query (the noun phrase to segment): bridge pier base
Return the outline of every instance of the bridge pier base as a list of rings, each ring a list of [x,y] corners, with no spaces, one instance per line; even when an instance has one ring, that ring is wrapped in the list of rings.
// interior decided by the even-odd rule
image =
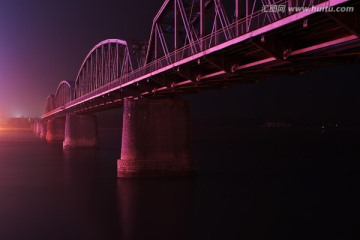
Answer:
[[[34,134],[36,135],[37,127],[37,123],[35,120],[32,125],[32,129]]]
[[[183,100],[170,98],[168,99],[142,99],[138,100],[128,99],[124,100],[122,142],[121,151],[121,157],[118,161],[117,165],[118,177],[126,178],[135,177],[164,176],[175,176],[190,175],[195,172],[195,162],[191,155],[189,119],[189,114],[187,105]]]
[[[57,119],[49,119],[47,122],[47,129],[46,140],[49,142],[62,141],[64,140],[65,124],[65,119],[63,118],[59,118]]]
[[[39,122],[39,137],[42,139],[46,139],[47,131],[47,129],[46,122]]]
[[[34,123],[34,130],[35,136],[40,137],[41,129],[41,122],[38,121]]]
[[[87,115],[67,114],[66,117],[65,134],[65,138],[63,144],[63,149],[75,149],[80,148],[97,147],[98,143],[97,123],[97,119],[95,115]]]

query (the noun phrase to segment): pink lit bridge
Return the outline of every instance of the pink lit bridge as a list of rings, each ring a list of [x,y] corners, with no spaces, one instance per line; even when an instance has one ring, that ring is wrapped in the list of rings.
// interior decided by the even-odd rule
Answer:
[[[182,94],[193,93],[211,88],[222,88],[241,83],[259,83],[267,78],[283,75],[302,75],[310,70],[340,63],[358,63],[360,59],[360,26],[359,1],[336,0],[182,0],[166,0],[154,18],[149,40],[144,42],[113,39],[105,40],[96,45],[86,56],[74,81],[61,81],[54,95],[48,95],[46,102],[45,113],[33,129],[37,134],[48,141],[62,141],[65,149],[97,146],[97,133],[96,116],[92,114],[106,109],[124,107],[121,156],[118,162],[118,177],[191,174],[195,171],[196,166],[191,154],[187,104],[181,99]]]

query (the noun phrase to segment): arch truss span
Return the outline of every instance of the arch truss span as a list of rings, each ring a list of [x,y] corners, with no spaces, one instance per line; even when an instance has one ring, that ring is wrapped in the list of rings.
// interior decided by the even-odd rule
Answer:
[[[51,94],[51,95],[48,96],[45,104],[45,113],[51,112],[51,111],[55,109],[55,96]]]
[[[75,98],[78,98],[103,86],[113,81],[113,80],[121,78],[144,64],[147,44],[144,42],[126,41],[118,39],[110,39],[102,41],[98,44],[88,53],[81,66],[75,81]]]
[[[289,7],[308,7],[327,1],[325,0],[227,0],[166,0],[153,21],[146,58],[146,64],[162,58],[167,61],[161,65],[171,64],[179,60],[190,56],[247,33],[285,17],[289,14],[286,10]],[[282,7],[279,11],[269,10],[271,6],[277,7],[278,5]]]
[[[54,109],[61,107],[63,107],[68,103],[73,100],[74,93],[73,95],[74,84],[73,82],[64,80],[59,83],[54,99]]]

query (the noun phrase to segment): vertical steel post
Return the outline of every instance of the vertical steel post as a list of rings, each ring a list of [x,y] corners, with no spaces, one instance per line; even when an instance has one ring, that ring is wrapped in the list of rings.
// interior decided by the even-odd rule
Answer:
[[[94,88],[93,87],[95,82],[98,81],[99,77],[99,65],[98,61],[99,62],[98,60],[99,56],[98,58],[99,53],[98,52],[98,47],[95,52],[96,52],[96,58],[95,65],[96,63],[95,69],[96,73],[95,71],[95,79],[92,81],[90,86],[91,86],[90,90],[91,92]]]
[[[219,13],[218,5],[217,2],[215,2],[214,7],[215,7],[214,11],[215,9],[214,25],[214,31],[215,29],[214,37],[215,45],[218,45],[219,39],[218,33],[217,33],[219,29],[218,23],[219,17],[220,17],[218,13]],[[215,0],[213,1],[218,1],[219,0]]]
[[[235,19],[237,23],[236,24],[236,36],[239,36],[240,34],[240,27],[239,22],[241,18],[241,3],[240,1],[242,0],[235,0]]]
[[[200,0],[200,50],[202,51],[204,49],[204,45],[203,38],[205,34],[205,9],[204,0]]]
[[[94,65],[93,61],[94,63],[93,57],[94,59],[94,53],[92,53],[90,57],[91,59],[91,66],[90,71],[91,69],[90,81],[86,82],[84,94],[88,92],[89,85],[93,78],[94,72]]]
[[[156,30],[154,32],[154,60],[158,58],[158,34]],[[157,29],[157,23],[155,23],[155,29]]]
[[[112,63],[111,65],[112,57],[112,53],[111,55],[112,49],[111,44],[109,41],[108,48],[108,64],[107,68],[106,68],[108,72],[107,73],[107,78],[105,78],[105,83],[107,83],[111,81],[112,80],[111,78],[112,76],[111,77],[112,68],[111,70]]]
[[[249,16],[249,6],[250,8],[249,4],[249,0],[246,0],[245,6],[246,8],[246,14],[245,12],[246,18],[246,32],[250,31],[249,30],[250,17]]]
[[[116,50],[115,57],[115,77],[116,79],[119,78],[119,74],[120,76],[119,71],[119,44],[116,44],[116,48],[115,52]]]
[[[291,6],[292,8],[292,0],[288,0],[287,12],[289,16],[290,14],[291,16],[291,12],[289,10]]]
[[[106,53],[104,45],[102,45],[101,48],[101,67],[99,72],[100,72],[99,80],[97,80],[95,85],[95,89],[102,85],[104,81],[104,69],[105,59]]]
[[[178,48],[178,37],[179,21],[178,16],[179,12],[177,4],[177,0],[174,0],[174,50],[175,52]],[[176,60],[176,53],[175,55],[175,62]]]

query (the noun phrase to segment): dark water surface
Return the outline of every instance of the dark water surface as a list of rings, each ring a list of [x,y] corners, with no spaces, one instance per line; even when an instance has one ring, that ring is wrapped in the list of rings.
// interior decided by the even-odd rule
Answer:
[[[229,129],[225,128],[209,129],[200,125],[193,138],[194,153],[199,165],[199,175],[193,178],[151,179],[124,180],[116,178],[116,161],[120,154],[120,130],[100,130],[101,148],[94,150],[63,151],[60,144],[49,144],[34,137],[31,132],[0,132],[0,240],[44,239],[48,240],[93,239],[296,239],[351,239],[359,233],[359,191],[360,131],[352,129],[332,129],[323,133],[318,129]]]

